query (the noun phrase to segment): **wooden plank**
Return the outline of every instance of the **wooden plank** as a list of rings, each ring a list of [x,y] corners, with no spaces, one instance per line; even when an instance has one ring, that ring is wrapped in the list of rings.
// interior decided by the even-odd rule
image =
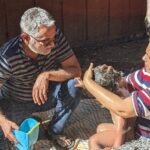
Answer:
[[[145,30],[144,27],[145,29],[144,24],[144,18],[146,15],[146,0],[131,0],[130,3],[131,14],[130,19],[130,29],[132,32],[133,33],[137,33],[141,31],[144,31]]]
[[[68,40],[72,44],[75,46],[76,45],[80,45],[84,43],[86,39],[86,7],[85,9],[86,4],[86,0],[78,1],[78,2],[74,0],[64,0],[63,3],[63,16],[64,32]]]
[[[77,2],[74,0],[28,0],[24,1],[18,0],[0,0],[0,20],[1,18],[0,27],[0,44],[6,41],[6,37],[10,38],[20,33],[20,28],[19,26],[20,18],[24,11],[29,8],[34,6],[38,6],[47,10],[53,14],[56,20],[56,24],[63,29],[66,36],[73,46],[79,46],[87,42],[96,41],[101,41],[109,39],[121,38],[121,37],[130,35],[145,31],[144,19],[146,12],[146,0],[86,0],[82,0]]]
[[[20,34],[20,26],[19,28],[20,19],[25,10],[34,6],[34,0],[28,0],[24,1],[18,0],[6,0],[6,6],[7,18],[8,34],[8,38],[10,38],[17,35],[18,34]]]
[[[122,12],[123,10],[122,15],[122,35],[123,37],[128,36],[131,34],[130,25],[129,21],[130,23],[130,0],[123,0],[122,7]]]
[[[111,39],[120,38],[122,35],[122,24],[123,20],[122,22],[123,11],[122,7],[123,5],[123,1],[121,0],[110,0],[110,27],[109,31],[110,29],[110,33],[109,38]]]
[[[0,0],[0,45],[1,45],[6,41],[7,33],[6,19],[5,15],[6,17],[5,12],[6,14],[5,8],[5,4],[3,0]]]
[[[141,13],[140,18],[141,21],[142,19],[140,26],[140,31],[145,31],[145,24],[143,23],[143,19],[145,19],[147,7],[147,2],[148,1],[144,0],[140,3],[142,3],[141,6],[141,10],[140,15]]]
[[[61,28],[63,28],[62,19],[63,19],[62,14],[62,5],[63,1],[59,0],[36,0],[35,3],[35,5],[47,10],[49,12],[53,15],[56,21],[57,26]]]
[[[109,0],[88,0],[87,7],[87,37],[88,41],[96,41],[94,40],[99,41],[104,40],[108,38],[108,14],[109,10],[108,12],[109,6]]]

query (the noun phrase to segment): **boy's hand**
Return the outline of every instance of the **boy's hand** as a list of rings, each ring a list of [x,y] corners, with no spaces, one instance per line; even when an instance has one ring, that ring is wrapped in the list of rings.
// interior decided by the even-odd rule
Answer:
[[[75,84],[75,87],[84,88],[85,88],[84,84],[80,77],[78,77],[74,79],[77,81],[77,84]]]

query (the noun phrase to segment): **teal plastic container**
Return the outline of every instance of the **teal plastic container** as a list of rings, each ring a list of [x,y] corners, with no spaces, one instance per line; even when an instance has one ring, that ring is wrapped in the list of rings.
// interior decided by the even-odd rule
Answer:
[[[18,148],[18,150],[33,150],[33,146],[36,142],[38,138],[39,132],[39,128],[40,122],[39,122],[32,118],[29,118],[25,120],[21,123],[20,128],[19,130],[13,130],[13,133],[16,138],[18,142],[18,143],[15,144],[16,148]]]

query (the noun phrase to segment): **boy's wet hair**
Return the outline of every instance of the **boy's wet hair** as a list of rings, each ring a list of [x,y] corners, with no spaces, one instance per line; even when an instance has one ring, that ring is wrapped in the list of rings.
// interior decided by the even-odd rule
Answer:
[[[110,91],[114,92],[115,94],[118,89],[119,87],[119,81],[122,76],[123,76],[123,72],[115,70],[113,67],[111,67],[108,69],[107,69],[108,67],[104,67],[98,66],[93,69],[94,74],[93,72],[94,76],[93,77],[94,79],[97,83]]]

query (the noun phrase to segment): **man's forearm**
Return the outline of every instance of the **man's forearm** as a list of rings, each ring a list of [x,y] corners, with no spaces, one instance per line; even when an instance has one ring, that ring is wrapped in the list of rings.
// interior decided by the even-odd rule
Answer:
[[[66,70],[63,69],[55,70],[44,72],[46,77],[49,81],[56,81],[60,82],[65,81],[72,78],[79,77],[81,76],[81,71],[77,69],[73,68],[69,67],[71,68],[64,69]]]
[[[128,105],[126,106],[124,105],[125,101],[121,99],[122,98],[117,95],[111,92],[100,86],[95,82],[91,79],[86,79],[84,80],[83,80],[85,87],[99,102],[107,108],[112,111],[116,114],[123,117],[129,117],[128,111],[129,112],[131,112],[133,106],[130,105],[132,105],[131,103],[127,103]],[[129,115],[133,115],[135,114],[131,114]]]

